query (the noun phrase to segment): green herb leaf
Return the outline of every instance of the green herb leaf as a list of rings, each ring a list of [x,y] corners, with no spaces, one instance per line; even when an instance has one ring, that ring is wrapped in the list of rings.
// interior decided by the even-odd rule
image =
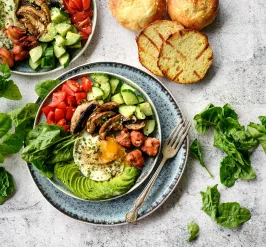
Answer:
[[[198,140],[196,138],[191,145],[190,148],[191,153],[195,156],[196,159],[198,159],[202,167],[204,167],[212,178],[213,178],[213,176],[208,169],[205,164],[203,160],[203,156],[201,150],[200,144]]]
[[[263,126],[266,127],[266,116],[259,116],[259,118]]]
[[[35,91],[38,96],[42,99],[43,99],[49,94],[51,90],[55,88],[61,81],[58,79],[56,80],[49,80],[38,82],[35,86]]]
[[[8,115],[4,113],[0,113],[0,138],[2,138],[6,133],[7,135],[7,133],[12,126],[12,121],[9,115]]]
[[[229,117],[234,119],[236,120],[238,119],[238,115],[237,114],[229,104],[225,104],[223,107],[223,117],[225,118]]]
[[[241,169],[238,165],[237,167],[236,161],[231,157],[233,156],[226,156],[222,161],[220,165],[220,179],[221,183],[228,187],[229,187],[233,186],[235,182],[239,177],[240,171],[241,173]]]
[[[12,175],[7,172],[3,167],[0,167],[0,205],[1,205],[14,193],[15,189],[14,181],[13,180]]]
[[[0,152],[2,155],[13,154],[19,152],[23,145],[23,135],[15,133],[13,134],[9,134],[5,135],[3,142],[0,145]]]
[[[207,214],[214,220],[216,219],[216,216],[218,208],[220,198],[220,194],[218,191],[217,186],[218,186],[217,184],[212,188],[208,186],[206,192],[200,192],[200,193],[202,197],[202,201],[203,205],[202,210]]]
[[[266,153],[266,127],[263,125],[252,123],[250,123],[247,129],[250,134],[252,137],[257,139],[262,147],[265,153]]]
[[[194,222],[192,222],[188,224],[187,227],[190,234],[190,236],[187,240],[187,242],[189,242],[195,239],[197,236],[199,232],[199,226]]]
[[[217,223],[226,228],[233,228],[237,227],[243,223],[247,221],[251,218],[251,214],[249,210],[245,208],[241,208],[240,204],[235,202],[230,202],[226,203],[219,204],[217,218]]]
[[[5,62],[4,64],[0,64],[0,72],[4,75],[2,75],[4,79],[8,79],[11,75],[11,72],[7,64]]]

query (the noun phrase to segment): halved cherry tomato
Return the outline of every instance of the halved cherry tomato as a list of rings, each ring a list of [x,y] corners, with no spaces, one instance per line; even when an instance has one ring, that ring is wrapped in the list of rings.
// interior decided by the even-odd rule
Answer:
[[[51,111],[50,111],[47,116],[47,123],[50,124],[54,124],[55,122],[55,112]]]
[[[86,34],[89,35],[92,33],[92,27],[90,24],[89,26],[83,27],[81,31]]]
[[[80,36],[81,34],[82,40],[87,40],[89,35],[88,35],[81,31],[79,31]]]
[[[62,109],[56,108],[55,111],[55,121],[57,122],[65,117],[65,111]]]
[[[83,92],[79,93],[77,93],[75,94],[76,100],[78,104],[81,104],[84,99],[86,99],[87,95],[87,93]]]
[[[66,84],[72,89],[72,91],[76,92],[75,93],[80,91],[80,85],[77,81],[73,80],[67,80]]]
[[[83,8],[84,10],[88,10],[89,9],[91,4],[91,0],[82,0]]]
[[[51,108],[52,107],[57,107],[59,103],[63,102],[64,101],[66,97],[66,93],[62,91],[57,91],[59,92],[53,93],[51,105],[50,103]]]
[[[43,108],[42,107],[42,111],[45,115],[46,117],[46,119],[50,111],[54,111],[54,108],[48,105],[49,106],[47,106]]]
[[[67,96],[67,104],[70,106],[76,106],[77,104],[77,102],[74,96]]]
[[[69,129],[71,127],[69,126],[71,125],[64,125],[63,128],[66,133]]]
[[[76,5],[78,10],[81,11],[83,10],[83,7],[82,0],[74,0],[75,5]]]
[[[58,104],[57,108],[61,109],[65,111],[66,111],[67,106],[65,102],[62,102]]]
[[[71,14],[73,14],[77,11],[75,9],[71,8],[69,4],[69,0],[64,0],[63,3],[64,1],[64,6],[67,11]]]
[[[91,81],[87,78],[86,77],[82,77],[82,87],[83,89],[86,93],[90,91],[92,87],[93,84],[92,81]]]
[[[66,126],[66,120],[64,119],[62,119],[58,121],[57,124],[58,126],[62,126],[62,128],[65,124]]]
[[[70,106],[67,108],[66,115],[66,120],[69,121],[71,120],[74,113],[76,109],[75,107]]]
[[[82,22],[83,21],[87,18],[89,17],[89,12],[87,11],[80,11],[82,12],[77,12],[72,15],[71,16],[71,22],[75,24],[76,23]]]
[[[75,93],[67,84],[63,84],[62,89],[63,92],[66,92],[67,96],[71,95],[69,96],[74,96],[75,94]]]
[[[77,11],[78,9],[78,8],[74,0],[69,0],[69,7]]]

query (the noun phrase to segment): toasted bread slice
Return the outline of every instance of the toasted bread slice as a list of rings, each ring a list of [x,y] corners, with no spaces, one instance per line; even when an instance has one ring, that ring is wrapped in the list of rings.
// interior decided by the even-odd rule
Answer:
[[[198,31],[192,30],[184,30],[179,31],[168,38],[162,45],[160,53],[158,62],[158,66],[166,77],[175,82],[183,84],[187,84],[194,83],[200,81],[204,77],[212,63],[213,59],[213,53],[211,48],[208,42],[208,39],[206,35]]]
[[[154,74],[160,76],[164,76],[160,70],[157,65],[160,49],[164,41],[172,34],[184,28],[182,25],[177,22],[165,20],[160,20],[154,22],[143,29],[138,36],[136,41],[138,46],[139,56],[139,60],[141,64]]]

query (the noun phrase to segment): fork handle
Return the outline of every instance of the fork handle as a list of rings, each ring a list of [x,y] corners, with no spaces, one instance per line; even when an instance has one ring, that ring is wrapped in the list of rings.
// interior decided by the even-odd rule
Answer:
[[[167,160],[164,156],[161,162],[156,171],[138,198],[136,199],[134,203],[134,207],[126,214],[126,221],[130,223],[136,222],[138,216],[138,212],[144,203],[151,189],[159,174],[162,168]]]

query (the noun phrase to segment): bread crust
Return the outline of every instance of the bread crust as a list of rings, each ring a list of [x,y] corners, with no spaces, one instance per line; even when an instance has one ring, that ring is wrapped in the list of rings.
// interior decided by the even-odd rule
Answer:
[[[131,30],[138,31],[154,21],[162,19],[165,14],[167,5],[165,0],[109,0],[109,6],[112,14],[118,22],[126,28]]]
[[[218,12],[219,0],[168,0],[168,12],[171,19],[179,22],[189,29],[200,30],[213,22],[216,17]]]

